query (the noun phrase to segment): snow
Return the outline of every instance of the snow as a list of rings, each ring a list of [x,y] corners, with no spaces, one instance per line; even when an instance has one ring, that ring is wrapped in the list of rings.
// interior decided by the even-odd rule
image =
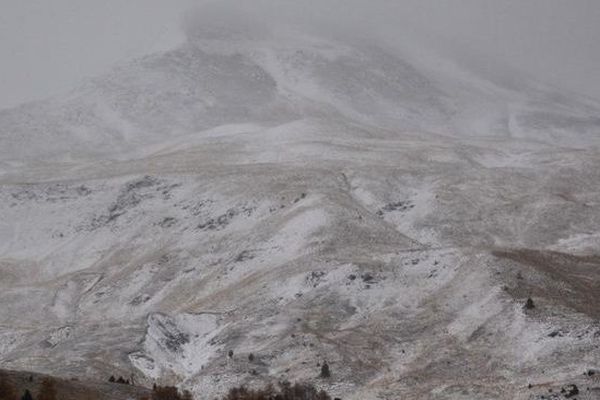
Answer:
[[[174,319],[158,314],[151,314],[148,319],[148,328],[144,343],[144,353],[136,353],[130,357],[141,371],[155,378],[165,375],[168,369],[177,374],[190,374],[200,370],[208,360],[223,349],[210,341],[220,332],[217,316],[210,314],[193,315],[189,314],[180,314]]]
[[[598,354],[593,317],[569,310],[568,303],[527,313],[522,308],[523,294],[513,294],[518,269],[530,271],[527,262],[497,260],[496,250],[523,249],[594,256],[599,240],[597,229],[600,220],[597,110],[538,85],[508,86],[429,56],[389,53],[386,49],[288,33],[276,38],[224,38],[198,41],[143,58],[92,80],[69,96],[0,111],[0,366],[69,375],[82,373],[96,378],[120,370],[133,371],[142,383],[181,384],[210,397],[235,384],[257,385],[282,379],[316,381],[318,361],[329,360],[334,378],[317,383],[343,398],[380,398],[445,396],[468,378],[476,387],[510,396],[529,379],[541,379],[536,367],[543,366],[547,378],[565,379],[580,374],[583,353],[588,366]],[[525,276],[531,288],[548,288],[552,275]],[[561,338],[547,335],[556,329],[566,332]]]

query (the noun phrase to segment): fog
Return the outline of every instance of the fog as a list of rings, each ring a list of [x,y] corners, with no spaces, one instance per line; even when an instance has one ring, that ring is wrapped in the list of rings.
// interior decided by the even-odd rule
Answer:
[[[513,68],[563,90],[571,91],[600,99],[600,75],[597,71],[600,60],[600,47],[596,44],[600,33],[600,2],[592,0],[396,0],[307,0],[285,1],[265,0],[212,2],[187,0],[105,0],[101,2],[76,0],[0,0],[0,108],[59,94],[75,86],[84,79],[104,72],[113,65],[141,55],[170,48],[197,34],[199,26],[205,35],[208,28],[219,31],[235,27],[233,33],[260,35],[275,27],[283,25],[321,34],[430,47],[466,62],[477,59],[480,68]]]

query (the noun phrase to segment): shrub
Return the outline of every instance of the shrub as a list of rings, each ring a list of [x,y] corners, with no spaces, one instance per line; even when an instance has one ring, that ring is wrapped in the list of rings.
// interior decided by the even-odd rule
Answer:
[[[152,400],[194,400],[191,394],[189,391],[185,390],[180,394],[177,388],[173,386],[153,386]]]
[[[271,386],[261,390],[252,390],[242,387],[231,389],[228,394],[223,400],[331,400],[331,397],[323,390],[319,391],[314,386],[301,384],[292,385],[286,382],[287,383],[281,383],[278,389]]]

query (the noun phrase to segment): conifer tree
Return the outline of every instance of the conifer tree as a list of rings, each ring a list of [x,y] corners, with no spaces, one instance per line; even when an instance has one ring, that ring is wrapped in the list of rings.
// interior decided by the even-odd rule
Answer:
[[[33,400],[33,398],[29,390],[26,389],[22,397],[21,396],[21,400]]]
[[[330,369],[328,363],[325,361],[321,367],[321,375],[320,373],[321,378],[329,378],[331,375]]]

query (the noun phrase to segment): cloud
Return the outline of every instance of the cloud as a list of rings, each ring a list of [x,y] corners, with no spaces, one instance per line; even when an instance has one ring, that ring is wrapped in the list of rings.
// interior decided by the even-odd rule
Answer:
[[[256,5],[250,7],[245,3],[236,5],[234,2],[224,1],[214,1],[192,7],[186,11],[182,19],[183,21],[182,26],[188,40],[192,41],[200,39],[240,39],[251,38],[256,39],[267,35],[269,22],[261,13]]]
[[[478,70],[485,69],[496,76],[503,70],[517,69],[556,86],[577,91],[600,98],[600,76],[592,71],[600,62],[600,52],[596,51],[596,39],[600,34],[600,2],[592,0],[573,0],[568,2],[557,0],[290,0],[256,0],[248,1],[220,0],[199,3],[191,12],[186,12],[185,29],[190,40],[201,38],[259,38],[284,27],[344,40],[366,40],[398,47],[430,47]]]
[[[600,98],[600,75],[595,72],[600,61],[596,38],[600,36],[600,3],[596,0],[249,0],[107,0],[100,2],[83,2],[79,0],[32,1],[4,0],[0,18],[0,71],[0,108],[20,102],[53,95],[76,86],[81,79],[104,72],[116,63],[166,46],[155,46],[156,42],[175,43],[181,18],[188,39],[228,37],[240,39],[266,37],[283,27],[345,40],[369,40],[396,46],[433,47],[464,61],[472,54],[480,54],[482,68],[492,68],[501,64],[508,64],[557,86],[584,93]]]

